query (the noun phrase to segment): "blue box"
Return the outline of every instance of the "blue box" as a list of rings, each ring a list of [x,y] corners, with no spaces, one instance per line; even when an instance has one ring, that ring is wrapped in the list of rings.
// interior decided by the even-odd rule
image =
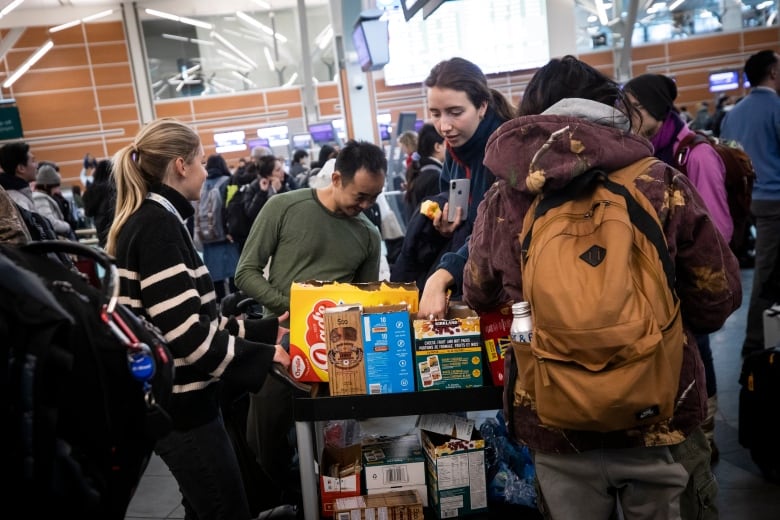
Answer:
[[[379,394],[413,392],[415,388],[415,377],[413,369],[413,344],[411,338],[409,313],[405,304],[370,307],[364,307],[362,319],[363,343],[365,356],[366,384],[368,394]]]

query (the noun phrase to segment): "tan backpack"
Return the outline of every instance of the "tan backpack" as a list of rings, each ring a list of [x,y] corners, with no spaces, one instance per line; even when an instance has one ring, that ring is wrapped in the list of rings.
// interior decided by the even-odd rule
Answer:
[[[646,425],[672,417],[682,362],[684,339],[678,299],[674,290],[674,268],[657,213],[644,195],[636,190],[634,180],[649,169],[656,160],[651,157],[609,174],[597,170],[584,173],[563,190],[538,197],[526,215],[520,237],[523,247],[523,290],[534,320],[534,333],[530,344],[512,343],[518,372],[514,390],[528,392],[535,400],[541,424],[559,428],[608,432]]]

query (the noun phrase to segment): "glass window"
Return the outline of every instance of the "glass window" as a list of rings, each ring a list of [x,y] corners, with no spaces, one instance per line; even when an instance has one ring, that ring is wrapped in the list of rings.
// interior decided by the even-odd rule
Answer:
[[[773,0],[672,0],[667,2],[657,1],[639,11],[632,35],[632,46],[650,43],[657,43],[717,32],[740,31],[745,28],[777,25],[777,1]],[[627,16],[628,0],[575,0],[578,52],[610,47],[621,38],[620,32]]]
[[[328,4],[317,0],[313,5],[306,7],[309,49],[302,49],[299,28],[299,14],[295,6],[271,10],[233,11],[205,16],[189,16],[154,10],[154,1],[138,7],[145,46],[153,96],[157,100],[188,96],[219,94],[303,84],[302,55],[307,51],[311,59],[314,83],[333,80],[336,73],[333,55],[333,34]]]

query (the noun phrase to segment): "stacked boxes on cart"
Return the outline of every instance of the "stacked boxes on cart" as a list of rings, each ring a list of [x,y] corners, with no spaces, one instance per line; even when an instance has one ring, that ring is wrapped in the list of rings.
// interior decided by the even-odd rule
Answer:
[[[419,433],[368,441],[343,448],[326,447],[322,456],[320,484],[321,502],[321,516],[343,518],[339,513],[347,510],[356,511],[365,519],[373,514],[370,498],[375,495],[385,497],[392,492],[407,497],[417,497],[412,502],[432,509],[438,518],[451,518],[488,511],[484,442],[473,421],[446,414],[422,416],[418,421]],[[363,501],[347,500],[363,496]]]
[[[512,313],[505,309],[479,316],[463,305],[452,305],[446,319],[411,319],[416,315],[418,294],[415,284],[349,284],[308,282],[294,284],[291,291],[291,320],[290,349],[292,361],[291,372],[297,380],[313,382],[328,382],[330,395],[385,394],[482,386],[484,380],[503,385],[504,350],[509,343],[508,336]],[[487,367],[489,376],[483,375]]]
[[[290,348],[293,377],[308,382],[328,382],[331,396],[399,393],[482,386],[484,380],[503,385],[504,352],[507,345],[512,316],[509,308],[480,316],[464,305],[452,304],[446,319],[416,319],[418,295],[416,284],[348,284],[324,282],[294,283],[291,292],[291,319]],[[373,518],[380,514],[387,518],[415,518],[419,507],[430,507],[439,518],[450,518],[487,511],[487,495],[484,442],[473,422],[453,415],[422,416],[418,423],[419,433],[338,447],[326,444],[320,459],[321,516],[337,518]]]

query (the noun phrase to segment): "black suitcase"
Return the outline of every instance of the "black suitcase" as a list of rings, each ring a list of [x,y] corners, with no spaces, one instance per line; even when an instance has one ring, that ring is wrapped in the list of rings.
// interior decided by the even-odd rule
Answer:
[[[741,386],[739,401],[739,443],[750,451],[751,457],[767,479],[780,483],[780,430],[775,429],[769,424],[776,424],[776,419],[780,410],[780,347],[775,347],[750,354],[744,358],[739,382]]]

